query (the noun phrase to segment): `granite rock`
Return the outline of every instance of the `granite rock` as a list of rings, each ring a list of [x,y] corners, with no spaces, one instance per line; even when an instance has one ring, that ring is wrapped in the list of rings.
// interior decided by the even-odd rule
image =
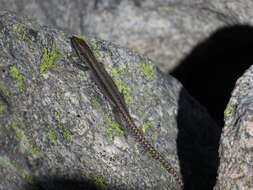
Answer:
[[[45,0],[41,1],[35,0],[1,0],[0,7],[5,10],[14,11],[22,15],[26,15],[39,21],[41,24],[53,26],[69,32],[83,34],[90,36],[95,36],[105,40],[114,41],[118,44],[129,47],[148,57],[157,63],[162,71],[167,71],[173,69],[179,62],[197,43],[205,38],[219,27],[237,23],[252,23],[251,15],[252,5],[251,0],[214,1],[200,0],[158,0],[154,1],[150,0],[100,0],[92,1],[86,0],[80,1],[62,0]]]
[[[225,125],[222,132],[219,151],[220,157],[219,175],[218,178],[217,183],[214,189],[217,190],[221,190],[242,189],[249,190],[253,189],[253,169],[252,165],[253,159],[253,114],[252,110],[253,98],[253,67],[251,66],[237,81],[230,100],[225,111]]]
[[[43,27],[31,20],[2,10],[0,16],[0,147],[0,189],[26,190],[31,189],[157,189],[178,189],[171,175],[137,143],[123,122],[117,122],[109,104],[92,80],[89,73],[81,71],[75,65],[79,60],[73,52],[69,40],[70,34],[48,27]],[[183,177],[187,176],[186,185],[193,187],[203,186],[203,182],[210,181],[212,186],[216,177],[217,161],[217,147],[219,136],[219,128],[202,107],[183,89],[181,84],[171,76],[163,74],[155,67],[155,63],[130,50],[106,41],[82,36],[89,44],[95,55],[103,64],[112,76],[120,90],[124,95],[127,105],[136,124],[150,141],[172,164],[179,172],[179,167]],[[214,162],[209,162],[210,158],[214,158]],[[196,180],[189,180],[192,176]]]

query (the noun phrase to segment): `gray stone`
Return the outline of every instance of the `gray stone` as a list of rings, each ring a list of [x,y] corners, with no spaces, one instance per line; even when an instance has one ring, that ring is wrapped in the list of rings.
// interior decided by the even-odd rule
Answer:
[[[81,33],[106,39],[131,48],[136,50],[155,61],[162,71],[166,71],[171,69],[178,65],[183,58],[187,55],[194,46],[208,37],[213,31],[222,26],[227,26],[233,24],[245,23],[252,24],[253,20],[253,15],[252,11],[253,5],[253,0],[181,0],[156,0],[158,1],[146,0],[141,1],[133,0],[124,1],[110,0],[82,1],[55,1],[17,0],[2,0],[0,5],[2,9],[7,9],[31,16],[42,24],[54,26],[66,31],[74,33]],[[240,91],[237,89],[246,89],[232,97],[230,102],[231,108],[225,111],[230,113],[226,119],[226,124],[221,142],[221,164],[219,172],[219,180],[216,189],[253,188],[249,181],[253,181],[253,177],[245,172],[246,170],[251,171],[248,160],[252,160],[250,151],[244,147],[251,141],[250,136],[246,138],[251,121],[250,116],[250,102],[251,94],[242,92],[251,92],[244,85],[246,81],[238,83],[234,93]],[[8,102],[4,96],[2,99],[3,111],[6,106]],[[241,168],[241,172],[236,172]],[[233,171],[229,170],[232,166]]]
[[[166,71],[170,70],[179,64],[180,60],[200,41],[221,26],[227,25],[239,22],[253,22],[247,14],[251,15],[252,5],[250,0],[231,1],[177,0],[123,0],[100,0],[92,1],[86,0],[78,1],[64,0],[66,1],[56,0],[45,0],[41,1],[31,0],[2,0],[0,7],[23,14],[36,19],[42,24],[54,26],[69,32],[83,34],[90,36],[95,36],[105,40],[114,41],[118,44],[129,47],[154,60],[159,66],[161,70]],[[244,12],[245,8],[250,11]]]
[[[253,189],[253,169],[252,165],[253,161],[253,112],[252,108],[253,104],[253,67],[251,66],[238,80],[234,89],[229,103],[225,111],[225,124],[221,138],[219,152],[221,159],[220,158],[219,174],[215,190],[229,190],[242,189],[249,190]]]
[[[178,189],[172,176],[137,143],[123,122],[116,122],[114,115],[108,102],[94,84],[88,72],[84,73],[74,65],[79,60],[72,51],[69,40],[70,35],[49,27],[43,27],[27,18],[20,17],[2,10],[0,16],[0,152],[0,189],[24,190],[33,189],[97,189]],[[150,141],[173,165],[179,171],[178,152],[180,161],[184,155],[184,148],[188,151],[186,160],[194,156],[202,159],[197,164],[201,167],[202,161],[207,162],[211,156],[216,154],[209,151],[217,141],[217,126],[210,118],[205,109],[189,96],[180,83],[172,77],[161,73],[154,67],[155,63],[128,49],[117,46],[110,42],[84,37],[92,48],[94,53],[103,64],[116,82],[120,90],[124,93],[128,108],[137,126],[141,126],[145,135]],[[210,180],[210,176],[201,175],[198,179],[202,182]],[[211,165],[210,173],[215,172]],[[203,160],[198,154],[206,156]],[[191,167],[186,171],[191,174]],[[193,156],[191,150],[195,151]],[[212,179],[215,174],[211,174]]]

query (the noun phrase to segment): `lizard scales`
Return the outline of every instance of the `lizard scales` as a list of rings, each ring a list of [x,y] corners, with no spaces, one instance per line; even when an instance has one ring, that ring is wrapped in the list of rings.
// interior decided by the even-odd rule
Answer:
[[[135,124],[130,115],[127,107],[125,103],[124,99],[110,75],[109,75],[105,69],[96,59],[89,47],[85,42],[85,41],[76,37],[72,36],[70,39],[73,48],[81,60],[83,65],[76,64],[83,70],[87,67],[92,72],[92,76],[94,79],[96,84],[106,97],[109,101],[113,107],[117,109],[126,122],[130,130],[135,137],[138,142],[150,153],[153,158],[159,161],[174,178],[177,183],[182,186],[183,184],[182,180],[173,167],[154,147],[145,137],[138,127]]]

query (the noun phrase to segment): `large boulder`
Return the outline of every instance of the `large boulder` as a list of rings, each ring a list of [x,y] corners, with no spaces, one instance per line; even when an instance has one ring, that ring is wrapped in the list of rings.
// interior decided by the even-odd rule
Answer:
[[[236,85],[233,91],[232,96],[229,102],[225,111],[225,125],[222,133],[219,152],[220,158],[219,174],[215,190],[231,190],[236,189],[249,190],[253,189],[253,169],[252,165],[253,159],[253,112],[252,108],[253,104],[253,67],[251,66],[236,83]]]
[[[0,189],[94,189],[179,189],[172,176],[137,143],[125,124],[117,119],[113,113],[109,104],[101,92],[94,84],[89,72],[84,72],[74,65],[79,61],[73,52],[69,40],[71,35],[48,27],[42,27],[38,24],[26,18],[17,16],[5,11],[0,11],[0,18],[0,162]],[[155,67],[153,62],[128,49],[117,46],[112,43],[82,36],[90,45],[95,55],[111,74],[119,89],[123,93],[131,115],[144,134],[155,147],[160,152],[169,160],[175,169],[182,174],[186,186],[194,188],[210,189],[214,185],[218,163],[217,148],[219,136],[219,128],[202,107],[183,89],[181,84],[172,77],[161,73]]]

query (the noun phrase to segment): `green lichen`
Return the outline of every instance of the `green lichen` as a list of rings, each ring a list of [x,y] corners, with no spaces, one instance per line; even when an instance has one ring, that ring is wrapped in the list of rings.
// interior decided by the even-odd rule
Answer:
[[[116,68],[110,68],[109,71],[111,73],[116,77],[118,77],[119,73]]]
[[[154,68],[151,64],[147,64],[145,61],[141,61],[140,64],[142,67],[142,71],[140,73],[141,76],[146,78],[146,79],[150,81],[153,80],[154,76]]]
[[[103,117],[106,123],[109,127],[107,131],[108,131],[107,138],[108,136],[108,139],[112,141],[114,136],[124,136],[124,132],[120,129],[119,124],[113,120],[113,119],[109,114],[105,113],[95,99],[93,97],[92,104],[93,106],[100,111],[103,115]]]
[[[224,112],[224,117],[227,117],[231,112],[231,107],[230,103],[228,103]]]
[[[151,138],[155,143],[157,141],[158,135],[157,134],[153,134],[151,137]]]
[[[108,138],[111,142],[113,139],[114,135],[110,133],[108,134],[107,135]]]
[[[34,83],[36,80],[36,79],[33,75],[32,80]]]
[[[131,69],[134,71],[138,71],[139,67],[139,65],[132,63],[131,64]]]
[[[106,121],[109,126],[108,131],[108,139],[112,141],[114,136],[124,136],[124,132],[119,128],[119,124],[116,122],[108,115],[106,118]]]
[[[11,127],[15,133],[18,138],[21,139],[23,135],[22,136],[22,132],[21,129],[20,129],[18,124],[15,122],[11,125]]]
[[[59,131],[62,135],[65,140],[70,143],[71,142],[73,141],[70,130],[61,125],[58,125],[57,128],[61,129]]]
[[[33,181],[33,176],[25,172],[22,172],[20,175],[20,177],[24,180],[29,183],[33,183],[34,179]]]
[[[141,129],[142,133],[146,133],[148,128],[152,126],[152,122],[150,121],[145,121],[142,125],[140,129]]]
[[[122,93],[126,104],[129,104],[130,102],[133,103],[133,98],[130,93],[130,88],[124,85],[123,84],[118,78],[117,80],[116,78],[115,83],[119,91]]]
[[[128,69],[126,68],[122,68],[121,71],[124,75],[129,75],[130,73]]]
[[[118,73],[117,69],[113,68],[109,68],[109,72],[113,74],[113,76],[118,77],[119,75],[119,71]]]
[[[100,110],[101,112],[102,110],[99,104],[94,97],[92,100],[92,106],[96,107],[95,108]]]
[[[3,96],[8,97],[11,95],[11,92],[6,88],[2,85],[0,83],[0,94],[3,94]]]
[[[20,140],[20,148],[21,152],[26,152],[26,151],[32,154],[36,154],[39,153],[39,152],[35,146],[33,144],[31,139],[24,134],[24,133],[20,127],[16,122],[13,122],[11,126],[10,127],[13,131],[14,132],[16,137]]]
[[[55,111],[54,114],[54,119],[59,122],[61,120],[61,116],[59,112]]]
[[[109,187],[106,185],[102,176],[94,176],[92,177],[95,185],[98,189],[105,190],[109,190]]]
[[[62,125],[59,123],[61,119],[61,114],[59,112],[55,111],[54,114],[54,118],[57,122],[57,124],[58,122],[57,127],[59,130],[58,130],[66,141],[71,142],[74,140],[72,139],[70,130],[66,128]],[[52,134],[55,134],[53,133],[52,132],[52,130],[50,134],[49,132],[49,137],[50,135],[49,139],[50,137],[52,141],[53,138],[53,142],[55,142],[54,138],[56,138],[56,136]]]
[[[47,70],[47,69],[55,67],[54,66],[54,64],[57,58],[61,56],[63,56],[66,54],[62,51],[60,51],[56,49],[56,45],[54,41],[53,43],[52,41],[51,50],[47,49],[48,48],[43,48],[42,50],[42,54],[40,62],[40,66],[39,73],[42,74]]]
[[[78,61],[78,57],[76,56],[71,56],[71,59],[74,60],[72,61],[76,63]]]
[[[17,81],[19,88],[19,90],[21,93],[24,92],[25,88],[24,79],[22,75],[20,73],[19,69],[14,65],[15,66],[11,66],[9,69],[11,76]]]
[[[4,156],[0,156],[0,166],[6,168],[11,171],[15,171],[16,169],[16,168],[11,162],[9,158],[10,157]]]
[[[12,34],[18,38],[18,39],[23,40],[27,40],[28,38],[28,37],[25,31],[24,32],[24,28],[20,25],[14,25],[12,32]]]
[[[55,130],[54,130],[50,128],[49,128],[45,135],[46,137],[49,141],[51,143],[54,145],[57,145],[58,144],[57,140],[57,136],[56,135]]]
[[[99,47],[96,43],[92,43],[92,45],[93,55],[97,58],[101,57],[100,56],[99,50],[98,52]]]
[[[145,151],[144,154],[146,157],[152,157],[151,153],[149,151]]]
[[[23,170],[22,166],[21,168],[16,161],[17,160],[10,160],[10,158],[6,156],[0,156],[0,166],[7,169],[12,172],[15,173],[23,179],[27,181],[28,183],[32,183],[33,181],[33,177],[29,174],[26,172],[21,171]]]
[[[113,74],[114,78],[115,77],[114,81],[119,91],[123,94],[125,102],[126,102],[126,104],[132,103],[134,102],[133,97],[132,97],[130,92],[130,88],[124,85],[121,81],[119,75],[120,77],[120,71],[118,71],[118,70],[114,68],[110,68],[108,71]]]
[[[165,189],[163,190],[173,190],[169,187],[165,187]]]

